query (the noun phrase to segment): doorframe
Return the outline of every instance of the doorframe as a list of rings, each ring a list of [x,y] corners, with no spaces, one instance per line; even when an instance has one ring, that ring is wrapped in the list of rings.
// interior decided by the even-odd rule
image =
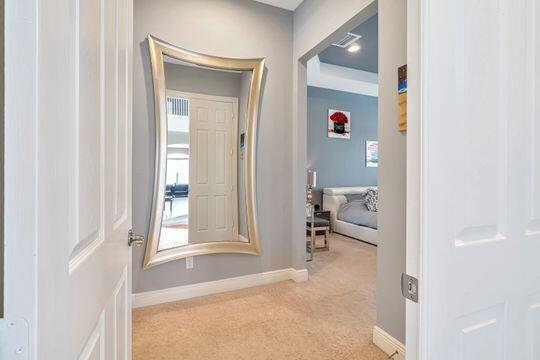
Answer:
[[[421,326],[421,306],[425,291],[421,263],[422,239],[421,235],[422,213],[422,175],[425,171],[421,157],[424,140],[421,136],[422,122],[421,110],[422,92],[422,61],[421,57],[423,20],[422,15],[426,0],[407,0],[407,167],[406,181],[407,185],[406,218],[406,273],[417,278],[420,284],[419,299],[418,304],[406,299],[406,322],[405,327],[406,355],[408,359],[422,359],[420,330]]]
[[[407,61],[408,65],[407,140],[407,166],[406,247],[406,272],[411,275],[417,277],[421,286],[423,277],[421,263],[422,246],[421,227],[422,223],[421,202],[422,183],[421,176],[425,171],[425,164],[421,161],[422,147],[427,139],[422,137],[421,105],[423,99],[421,91],[421,80],[425,71],[420,65],[422,61],[421,46],[424,35],[422,31],[424,9],[427,5],[426,0],[407,0]],[[305,230],[303,226],[305,213],[305,173],[307,166],[307,61],[339,38],[340,30],[352,28],[350,24],[357,24],[371,16],[372,7],[378,3],[374,0],[343,24],[336,26],[330,35],[320,38],[318,43],[310,50],[300,55],[295,54],[293,60],[293,122],[292,141],[293,163],[292,173],[293,221],[291,238],[293,242],[291,251],[293,266],[297,268],[305,268],[305,263],[299,261],[305,250],[305,243],[293,239],[301,239]],[[421,305],[426,289],[422,287],[419,293],[419,304],[406,300],[406,336],[405,343],[407,360],[423,359],[421,330],[422,310]]]
[[[6,340],[5,351],[14,350],[16,344],[25,352],[30,360],[36,357],[37,340],[36,336],[37,314],[37,274],[38,270],[37,255],[37,214],[38,154],[37,150],[38,110],[37,96],[38,86],[38,8],[37,0],[6,0],[5,5],[5,149],[4,155],[5,174],[10,174],[5,180],[5,192],[4,205],[9,211],[5,213],[4,244],[5,255],[4,270],[5,281],[4,286],[4,318],[0,320],[0,327],[8,323]]]
[[[4,214],[4,280],[4,318],[0,319],[0,327],[8,323],[7,333],[11,338],[4,337],[8,342],[5,349],[14,350],[15,343],[24,344],[21,348],[29,358],[35,358],[37,341],[35,336],[37,313],[36,299],[38,266],[36,257],[37,249],[37,178],[38,156],[37,150],[38,106],[36,97],[38,88],[38,11],[37,0],[8,0],[4,2],[5,56],[5,143],[4,160],[6,176],[4,186],[4,205],[9,211]]]

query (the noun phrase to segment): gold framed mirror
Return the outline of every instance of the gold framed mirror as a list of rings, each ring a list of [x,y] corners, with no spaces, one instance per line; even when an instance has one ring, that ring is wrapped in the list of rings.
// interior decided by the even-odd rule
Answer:
[[[258,255],[260,251],[256,207],[256,168],[257,124],[265,59],[241,59],[217,57],[185,50],[148,35],[155,108],[155,163],[154,188],[151,217],[143,269],[178,259],[199,255],[217,253],[241,253]]]

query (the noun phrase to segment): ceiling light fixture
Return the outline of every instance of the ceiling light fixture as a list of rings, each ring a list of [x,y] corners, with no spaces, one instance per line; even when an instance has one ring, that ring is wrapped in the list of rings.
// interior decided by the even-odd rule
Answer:
[[[356,52],[360,50],[360,46],[357,44],[352,44],[352,45],[348,47],[348,52],[352,53]]]

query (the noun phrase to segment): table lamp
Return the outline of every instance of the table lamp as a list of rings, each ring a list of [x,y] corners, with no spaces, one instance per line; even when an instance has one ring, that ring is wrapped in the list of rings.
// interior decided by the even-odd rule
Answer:
[[[312,204],[312,199],[313,195],[312,193],[312,189],[316,187],[316,171],[309,169],[307,172],[307,200],[309,204]]]

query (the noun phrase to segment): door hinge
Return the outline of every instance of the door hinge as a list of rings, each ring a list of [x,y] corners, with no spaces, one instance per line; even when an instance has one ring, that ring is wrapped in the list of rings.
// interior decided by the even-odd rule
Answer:
[[[401,281],[401,285],[402,295],[406,298],[418,304],[418,294],[419,290],[418,283],[418,279],[402,272]]]
[[[4,319],[0,319],[0,359],[29,360],[29,336],[28,323],[23,319],[12,319],[6,318]]]

